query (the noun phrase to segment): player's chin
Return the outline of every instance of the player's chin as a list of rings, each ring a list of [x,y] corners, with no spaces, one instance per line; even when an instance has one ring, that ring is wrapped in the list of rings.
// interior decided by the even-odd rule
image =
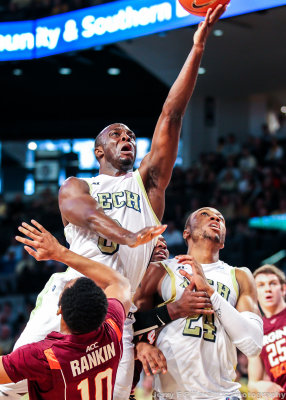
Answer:
[[[132,168],[134,163],[134,157],[132,156],[120,156],[119,161],[121,166],[126,168],[127,167]]]

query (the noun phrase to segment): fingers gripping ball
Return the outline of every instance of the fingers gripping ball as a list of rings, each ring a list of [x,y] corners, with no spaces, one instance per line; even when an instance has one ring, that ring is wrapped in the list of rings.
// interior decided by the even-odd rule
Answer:
[[[179,0],[180,3],[183,7],[185,9],[190,13],[194,15],[201,16],[205,16],[209,8],[214,9],[219,5],[224,5],[228,4],[231,0]]]

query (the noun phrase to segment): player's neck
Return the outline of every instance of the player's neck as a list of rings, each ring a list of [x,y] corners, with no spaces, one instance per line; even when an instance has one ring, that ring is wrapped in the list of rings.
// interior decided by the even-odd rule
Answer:
[[[209,264],[217,262],[219,259],[219,251],[215,245],[210,245],[209,242],[204,241],[204,242],[199,241],[190,245],[189,243],[188,254],[195,258],[198,263],[203,264]]]
[[[99,174],[102,174],[116,177],[119,176],[125,175],[129,172],[132,172],[132,168],[127,170],[118,169],[113,166],[110,164],[102,164],[104,165],[100,165]]]
[[[281,301],[279,304],[272,307],[262,309],[266,317],[269,318],[277,314],[278,314],[286,308],[286,304],[284,300],[282,298]]]
[[[64,318],[61,318],[60,327],[60,333],[64,335],[70,335],[71,333],[71,332],[67,325],[63,319]]]

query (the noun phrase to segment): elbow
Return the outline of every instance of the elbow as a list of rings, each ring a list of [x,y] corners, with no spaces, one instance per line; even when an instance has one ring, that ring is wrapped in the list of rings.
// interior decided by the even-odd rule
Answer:
[[[262,346],[256,346],[258,345],[254,346],[253,347],[252,349],[248,351],[248,354],[245,353],[246,356],[249,357],[255,357],[260,355],[262,348]]]
[[[166,101],[164,105],[162,110],[162,114],[166,120],[172,123],[174,122],[181,123],[182,120],[185,112],[185,108],[177,107],[174,106],[171,101]]]
[[[255,339],[249,337],[242,340],[238,342],[234,343],[238,349],[248,357],[254,357],[258,356],[261,352],[263,344],[262,341],[263,341],[263,337],[262,335],[260,339],[260,337],[255,340]]]

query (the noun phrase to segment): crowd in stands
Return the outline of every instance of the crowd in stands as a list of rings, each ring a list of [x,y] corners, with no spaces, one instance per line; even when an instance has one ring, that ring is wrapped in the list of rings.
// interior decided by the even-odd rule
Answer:
[[[71,11],[106,3],[117,0],[1,0],[0,5],[0,21],[10,21],[35,19],[49,16],[63,13]]]
[[[175,166],[172,178],[166,193],[166,208],[164,220],[168,227],[164,235],[172,256],[186,251],[182,236],[185,221],[190,211],[206,205],[217,208],[225,216],[227,228],[226,248],[221,252],[221,259],[233,265],[246,266],[253,270],[262,264],[264,259],[285,248],[286,231],[280,230],[262,230],[249,228],[248,222],[251,217],[275,214],[286,214],[286,161],[285,157],[286,147],[286,136],[278,139],[265,130],[264,135],[260,137],[249,137],[245,143],[240,143],[232,132],[225,137],[219,138],[216,151],[202,153],[197,161],[187,171]],[[57,197],[48,189],[31,199],[17,193],[12,201],[6,201],[4,197],[0,197],[0,349],[0,355],[9,352],[12,348],[14,342],[25,325],[30,312],[34,305],[36,296],[43,288],[52,273],[65,271],[65,266],[54,261],[38,262],[33,259],[14,238],[22,221],[29,221],[33,218],[37,220],[56,236],[61,243],[65,243],[62,223],[58,207]],[[243,365],[248,361],[241,355],[242,361],[238,369],[241,378],[247,380],[247,373]],[[286,270],[285,259],[277,265]]]

